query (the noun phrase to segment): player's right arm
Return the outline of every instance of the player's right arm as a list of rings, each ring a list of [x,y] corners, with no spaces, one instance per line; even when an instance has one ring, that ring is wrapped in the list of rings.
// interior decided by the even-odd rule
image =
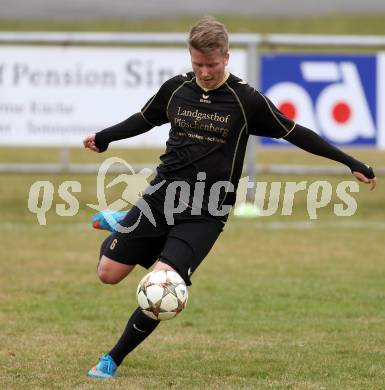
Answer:
[[[130,138],[148,131],[155,126],[147,121],[140,112],[131,116],[125,120],[115,125],[105,129],[99,132],[88,135],[83,141],[84,147],[99,153],[107,150],[108,146],[111,142],[123,139]]]
[[[95,138],[96,134],[94,133],[90,133],[92,134],[87,135],[83,141],[83,143],[84,147],[96,152],[100,152],[99,148],[96,146],[95,142]]]
[[[84,147],[92,150],[96,152],[101,152],[106,151],[110,142],[133,137],[146,132],[156,126],[169,122],[167,114],[167,105],[173,93],[186,79],[185,75],[179,75],[170,79],[163,84],[158,91],[145,105],[141,111],[131,116],[122,122],[96,133],[89,134],[83,141]]]

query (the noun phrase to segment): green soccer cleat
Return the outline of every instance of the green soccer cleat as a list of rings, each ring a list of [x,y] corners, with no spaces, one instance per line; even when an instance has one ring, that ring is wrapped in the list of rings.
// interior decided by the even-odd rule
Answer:
[[[117,211],[105,210],[99,212],[93,216],[92,221],[92,226],[96,229],[107,230],[111,232],[115,232],[116,231],[115,227],[124,219],[128,212],[126,211]]]
[[[98,364],[89,370],[88,373],[89,376],[95,378],[113,378],[115,375],[117,368],[117,366],[115,362],[112,357],[108,354],[105,355],[100,357],[99,360]]]

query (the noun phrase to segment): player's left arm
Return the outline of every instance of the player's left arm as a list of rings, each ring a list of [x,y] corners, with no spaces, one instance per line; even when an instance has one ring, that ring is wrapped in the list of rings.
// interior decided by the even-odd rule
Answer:
[[[355,159],[329,143],[313,131],[303,126],[296,124],[292,131],[287,134],[283,138],[294,145],[310,153],[331,159],[342,163],[349,167],[353,175],[360,181],[369,184],[372,191],[376,186],[376,178],[373,169],[369,166]]]
[[[340,162],[348,166],[356,178],[360,181],[369,184],[372,191],[376,185],[376,179],[372,168],[348,155],[329,143],[311,130],[294,122],[283,114],[269,99],[268,97],[249,87],[244,90],[249,94],[245,94],[246,98],[249,129],[250,134],[280,139],[281,138],[285,139],[294,145],[308,152]]]

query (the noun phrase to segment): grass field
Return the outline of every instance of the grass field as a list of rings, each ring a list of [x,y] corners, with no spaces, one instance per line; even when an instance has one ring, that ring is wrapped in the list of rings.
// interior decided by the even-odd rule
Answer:
[[[124,389],[346,389],[379,390],[385,388],[385,333],[384,252],[385,214],[383,206],[385,191],[381,183],[373,193],[364,185],[355,196],[358,204],[357,213],[351,217],[336,217],[331,205],[320,211],[318,220],[310,222],[306,209],[306,198],[303,194],[295,198],[293,215],[267,217],[251,220],[231,218],[222,236],[193,279],[188,308],[176,319],[165,323],[123,363],[116,380],[106,383],[87,379],[86,372],[116,340],[135,305],[134,296],[137,283],[145,271],[140,268],[118,286],[106,286],[98,282],[95,273],[97,253],[105,232],[92,231],[88,222],[93,212],[85,204],[96,201],[95,175],[1,174],[0,267],[0,387],[6,389]],[[35,180],[50,180],[56,188],[65,180],[79,180],[83,190],[76,195],[81,206],[75,217],[58,217],[54,208],[47,213],[47,226],[39,226],[36,217],[27,208],[28,190]],[[260,156],[267,163],[284,161],[289,153],[292,162],[320,162],[302,152],[261,151]],[[335,189],[337,183],[350,177],[263,176],[258,181],[302,181],[329,180]],[[138,162],[151,162],[158,151],[119,151],[121,156],[128,154]],[[353,154],[364,154],[380,165],[385,165],[385,156],[382,152],[360,151]],[[19,161],[20,151],[14,151],[10,161]],[[83,151],[90,161],[101,156]],[[73,159],[82,161],[79,151],[73,151]],[[56,150],[47,151],[46,155],[56,159]],[[111,192],[111,201],[120,195]],[[54,204],[63,201],[55,197]]]
[[[263,19],[241,17],[236,15],[228,16],[214,15],[226,24],[230,32],[293,33],[357,34],[385,34],[385,14],[366,14],[354,15],[336,14],[334,15],[307,17],[297,19],[287,18]],[[126,21],[122,20],[76,21],[32,21],[4,20],[0,18],[0,30],[9,31],[124,31],[141,32],[145,31],[154,32],[162,31],[177,32],[183,32],[189,29],[201,15],[186,17],[147,19]]]

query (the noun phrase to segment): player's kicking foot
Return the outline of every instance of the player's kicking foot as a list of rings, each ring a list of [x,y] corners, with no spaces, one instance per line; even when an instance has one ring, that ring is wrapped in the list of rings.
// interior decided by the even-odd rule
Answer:
[[[108,354],[105,355],[100,357],[99,360],[98,364],[89,370],[88,375],[95,378],[113,378],[115,375],[117,369],[117,365],[116,364],[112,357]]]
[[[92,221],[92,226],[96,229],[107,230],[111,232],[115,232],[115,228],[117,224],[121,222],[127,214],[127,211],[117,211],[105,210],[99,212],[93,216]]]

